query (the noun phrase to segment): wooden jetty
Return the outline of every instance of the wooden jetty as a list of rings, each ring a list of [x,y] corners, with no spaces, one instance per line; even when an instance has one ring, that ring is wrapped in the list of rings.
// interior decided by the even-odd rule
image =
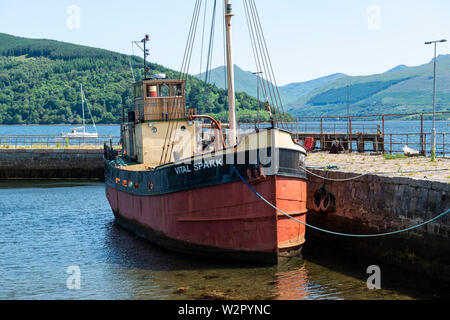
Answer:
[[[320,142],[320,150],[330,150],[334,142],[337,141],[346,150],[353,153],[353,146],[356,142],[357,151],[362,153],[366,151],[366,143],[372,144],[373,148],[371,151],[376,152],[385,152],[384,134],[380,133],[371,133],[359,132],[350,134],[344,133],[309,132],[295,132],[294,137],[303,142],[307,137],[311,137],[314,139],[313,150],[318,148],[317,143]]]
[[[431,131],[427,133],[424,128],[424,122],[425,118],[429,119],[434,115],[430,112],[425,112],[421,113],[389,114],[367,115],[339,116],[307,117],[296,118],[294,122],[288,122],[278,123],[278,127],[287,129],[292,132],[295,138],[302,142],[307,138],[315,139],[311,150],[330,150],[332,145],[336,140],[347,152],[364,152],[403,153],[402,147],[406,145],[417,149],[421,155],[426,155],[430,153],[432,143],[431,139],[432,135]],[[403,119],[406,118],[420,120],[420,128],[415,132],[386,132],[385,127],[385,122],[392,120]],[[449,133],[443,132],[436,132],[437,139],[436,154],[445,157],[446,153],[450,146],[446,139]],[[253,127],[263,128],[271,125],[269,122],[259,123],[239,123],[240,129],[250,129]],[[435,113],[442,118],[450,116],[450,111],[439,111]]]

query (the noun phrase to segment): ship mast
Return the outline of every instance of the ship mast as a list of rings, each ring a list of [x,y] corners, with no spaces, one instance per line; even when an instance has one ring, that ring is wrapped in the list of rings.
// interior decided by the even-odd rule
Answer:
[[[83,92],[82,83],[80,83],[80,92],[82,104],[82,111],[83,127],[83,133],[85,133],[85,123],[84,106],[84,101]]]
[[[229,133],[228,146],[233,147],[236,145],[236,123],[235,100],[234,68],[232,52],[232,31],[231,20],[233,16],[232,11],[232,7],[231,0],[225,0],[226,37],[227,66],[228,93],[229,113]]]

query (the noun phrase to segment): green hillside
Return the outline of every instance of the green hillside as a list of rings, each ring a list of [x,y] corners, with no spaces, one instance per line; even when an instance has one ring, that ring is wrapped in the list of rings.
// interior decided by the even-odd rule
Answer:
[[[415,67],[399,66],[384,73],[370,76],[348,77],[341,78],[310,92],[291,104],[287,111],[296,116],[323,116],[346,115],[347,111],[347,85],[349,85],[350,111],[351,115],[397,113],[428,112],[432,110],[433,74],[433,60],[429,63]],[[438,56],[437,63],[437,111],[450,110],[450,55]]]
[[[131,86],[133,81],[130,63],[135,67],[134,71],[140,73],[136,76],[142,79],[142,59],[105,50],[50,40],[27,39],[0,33],[0,124],[42,124],[81,123],[81,101],[79,91],[81,82],[96,123],[119,123],[122,112],[122,105],[128,106],[132,104]],[[186,97],[188,106],[197,108],[201,113],[207,113],[216,116],[221,120],[227,120],[226,104],[227,102],[226,91],[213,85],[207,85],[194,77],[188,78]],[[237,114],[239,120],[254,120],[257,115],[257,100],[244,93],[237,93]],[[172,79],[180,77],[178,73],[155,63],[150,63],[151,73],[165,73]],[[262,113],[262,118],[268,118],[267,113]]]

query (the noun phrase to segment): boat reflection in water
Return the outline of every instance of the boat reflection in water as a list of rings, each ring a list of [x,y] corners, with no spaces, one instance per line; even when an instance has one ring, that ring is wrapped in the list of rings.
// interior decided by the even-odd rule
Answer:
[[[144,240],[134,236],[114,223],[109,223],[104,247],[108,252],[108,270],[103,271],[110,280],[110,290],[128,299],[184,299],[193,300],[197,299],[298,300],[389,299],[397,299],[406,300],[418,298],[448,297],[448,287],[426,278],[395,268],[383,267],[385,271],[383,283],[386,287],[381,290],[368,290],[366,284],[366,268],[370,262],[363,258],[350,258],[346,254],[322,246],[320,255],[308,253],[306,259],[298,258],[283,259],[276,265],[244,264],[225,263],[184,254],[173,253],[159,248]]]

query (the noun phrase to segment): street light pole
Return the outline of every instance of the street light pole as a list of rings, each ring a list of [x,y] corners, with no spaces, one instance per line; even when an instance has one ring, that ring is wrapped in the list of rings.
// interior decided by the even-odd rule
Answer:
[[[349,106],[350,102],[349,104],[349,85],[347,85],[347,115],[348,119],[346,120],[348,120],[347,127],[347,134],[349,134],[350,117]]]
[[[445,38],[441,40],[425,42],[425,46],[426,45],[434,44],[434,70],[433,91],[433,119],[432,140],[432,144],[431,157],[432,157],[431,161],[435,163],[436,151],[436,128],[435,124],[436,118],[435,112],[436,108],[436,67],[437,47],[437,43],[443,43],[447,41]]]

